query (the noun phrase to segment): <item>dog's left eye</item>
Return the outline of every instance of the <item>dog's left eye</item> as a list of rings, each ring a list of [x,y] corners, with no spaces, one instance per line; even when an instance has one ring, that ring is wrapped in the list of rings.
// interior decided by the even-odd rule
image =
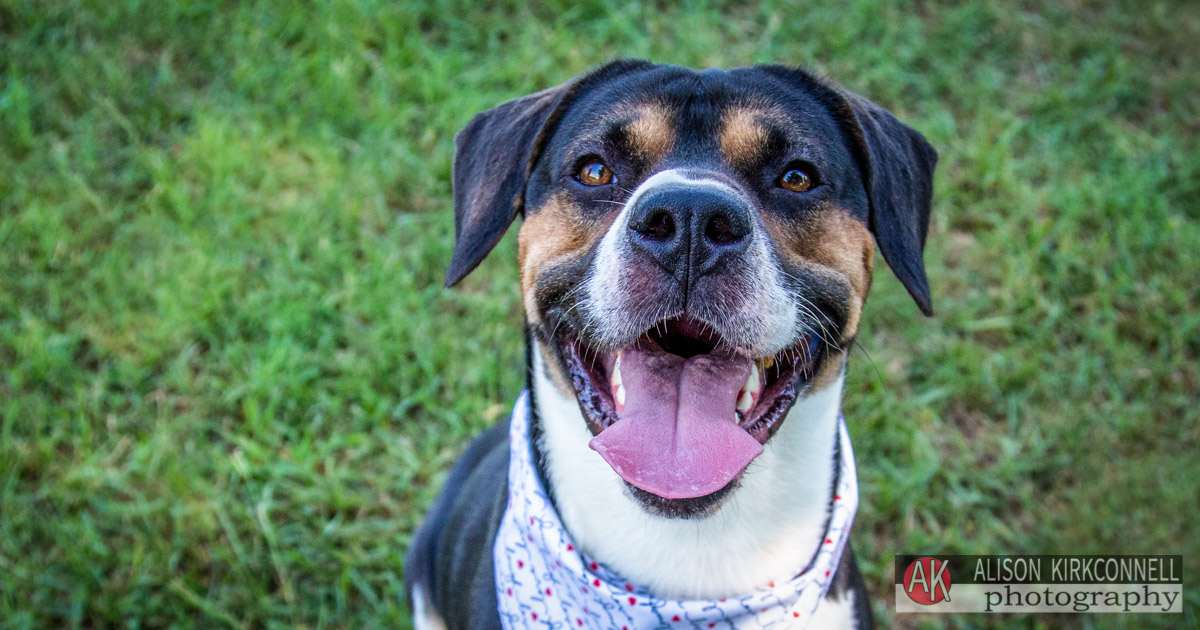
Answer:
[[[581,183],[591,186],[596,186],[605,185],[611,183],[613,179],[613,173],[604,163],[593,160],[583,165],[578,172],[576,177]]]
[[[811,189],[815,184],[815,177],[809,170],[802,167],[793,167],[788,169],[779,177],[778,184],[780,187],[793,192],[803,192]]]

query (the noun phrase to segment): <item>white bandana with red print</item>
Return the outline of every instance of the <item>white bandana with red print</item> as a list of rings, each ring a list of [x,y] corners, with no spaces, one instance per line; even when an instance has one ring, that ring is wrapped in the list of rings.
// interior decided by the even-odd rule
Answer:
[[[824,539],[814,558],[793,577],[768,584],[752,594],[717,600],[673,600],[658,598],[637,585],[628,582],[579,550],[565,529],[538,476],[529,437],[530,411],[527,392],[522,393],[513,410],[510,433],[509,498],[493,549],[500,618],[505,629],[587,628],[628,630],[690,628],[701,630],[716,628],[805,628],[828,590],[846,544],[857,505],[858,494],[855,464],[844,418],[839,417],[840,467],[829,521]]]

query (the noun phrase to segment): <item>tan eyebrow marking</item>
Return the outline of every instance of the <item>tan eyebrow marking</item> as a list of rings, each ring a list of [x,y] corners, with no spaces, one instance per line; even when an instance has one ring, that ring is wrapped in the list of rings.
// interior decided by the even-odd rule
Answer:
[[[722,113],[721,118],[722,127],[719,139],[720,149],[730,163],[735,166],[742,167],[751,165],[763,154],[769,138],[766,121],[779,121],[784,118],[783,114],[773,107],[739,105],[726,108]]]
[[[630,144],[638,154],[653,162],[663,159],[674,145],[676,140],[672,122],[674,117],[664,104],[642,104],[635,107],[631,113],[631,120],[624,125]]]

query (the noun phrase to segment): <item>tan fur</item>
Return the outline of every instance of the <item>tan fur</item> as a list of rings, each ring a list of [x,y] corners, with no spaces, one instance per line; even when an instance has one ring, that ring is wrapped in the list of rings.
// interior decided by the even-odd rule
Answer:
[[[653,163],[660,161],[668,154],[675,142],[675,135],[672,123],[674,118],[671,113],[665,106],[657,104],[643,104],[636,107],[632,113],[632,119],[624,126],[636,154]]]
[[[569,201],[564,193],[556,193],[541,207],[529,212],[518,233],[518,261],[523,300],[527,321],[535,326],[542,320],[536,299],[536,291],[539,275],[557,265],[586,253],[604,233],[611,221],[585,221],[578,208]],[[556,386],[566,392],[573,392],[565,375],[554,369],[550,369],[550,374]],[[558,366],[557,360],[547,351],[542,355],[547,366]]]
[[[725,109],[722,113],[722,127],[719,138],[720,149],[730,163],[736,167],[746,167],[755,163],[761,155],[768,140],[768,130],[765,121],[779,119],[783,115],[772,107],[736,106]]]
[[[790,264],[808,267],[816,272],[832,276],[847,284],[850,291],[849,313],[844,331],[845,339],[857,334],[863,305],[871,287],[875,242],[867,226],[844,211],[832,208],[818,212],[814,217],[796,225],[786,225],[770,215],[763,215],[767,230]]]
[[[574,254],[581,254],[588,245],[600,237],[603,232],[589,230],[578,209],[569,202],[564,193],[556,193],[542,207],[528,213],[518,233],[518,262],[526,315],[530,324],[536,324],[541,320],[535,300],[535,289],[539,274],[555,263]]]

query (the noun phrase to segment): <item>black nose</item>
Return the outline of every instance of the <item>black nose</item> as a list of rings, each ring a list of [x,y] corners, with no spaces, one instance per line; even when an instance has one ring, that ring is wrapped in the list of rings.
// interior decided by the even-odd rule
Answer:
[[[731,193],[718,188],[705,186],[669,188],[650,191],[637,200],[629,220],[630,239],[634,247],[646,253],[667,272],[686,284],[699,277],[719,270],[723,264],[748,249],[752,227],[750,213],[746,205]]]

